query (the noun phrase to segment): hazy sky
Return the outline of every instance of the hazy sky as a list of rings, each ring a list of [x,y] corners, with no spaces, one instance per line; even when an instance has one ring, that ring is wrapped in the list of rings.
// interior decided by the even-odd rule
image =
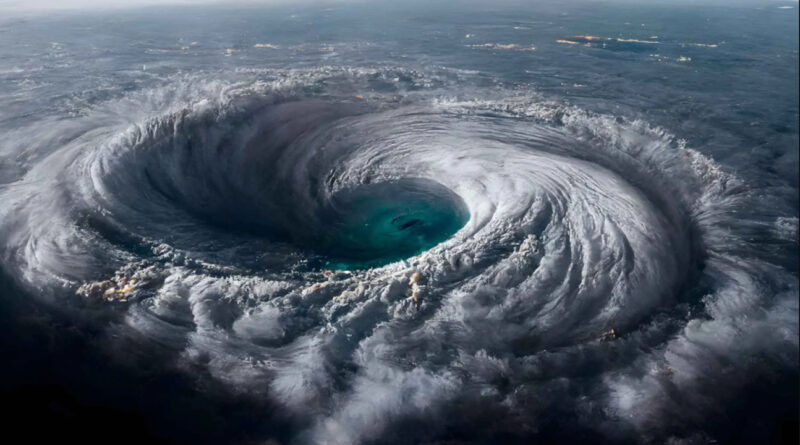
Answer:
[[[29,10],[77,9],[111,9],[135,6],[198,4],[266,4],[289,3],[328,4],[339,0],[238,0],[234,1],[216,0],[0,0],[0,9]]]
[[[0,9],[27,10],[79,9],[111,9],[135,6],[197,4],[269,4],[286,3],[327,4],[344,1],[345,0],[238,0],[234,1],[216,0],[0,0]],[[719,3],[723,4],[742,3],[765,3],[774,4],[781,3],[788,4],[797,3],[799,0],[672,0],[676,3]],[[667,3],[671,0],[647,0],[652,2]]]

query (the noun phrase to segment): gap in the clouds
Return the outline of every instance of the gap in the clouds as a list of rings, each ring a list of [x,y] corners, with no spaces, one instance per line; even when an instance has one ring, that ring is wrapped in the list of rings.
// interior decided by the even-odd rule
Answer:
[[[464,203],[459,196],[438,183],[428,180],[408,179],[383,183],[363,185],[353,190],[340,193],[334,197],[322,223],[327,225],[321,248],[328,260],[326,267],[334,269],[345,270],[379,266],[404,259],[421,253],[448,239],[461,229],[469,219],[469,214]]]

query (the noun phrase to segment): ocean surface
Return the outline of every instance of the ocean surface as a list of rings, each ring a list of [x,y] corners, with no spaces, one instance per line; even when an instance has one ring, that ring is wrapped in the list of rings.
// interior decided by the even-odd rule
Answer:
[[[56,435],[91,442],[278,444],[647,443],[791,443],[798,436],[798,3],[774,1],[711,5],[646,2],[440,2],[222,6],[158,6],[102,11],[29,12],[0,8],[0,339],[0,395],[12,412],[3,429],[41,439]]]

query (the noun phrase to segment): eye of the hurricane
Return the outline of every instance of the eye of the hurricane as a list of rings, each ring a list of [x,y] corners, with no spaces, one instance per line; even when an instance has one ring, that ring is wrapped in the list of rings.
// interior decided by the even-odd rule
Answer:
[[[331,259],[328,267],[339,269],[349,269],[378,266],[403,259],[420,253],[448,239],[465,225],[469,218],[466,206],[460,197],[445,187],[433,181],[415,179],[363,185],[352,190],[341,192],[334,196],[328,211],[324,212],[329,228],[321,244],[324,254]]]

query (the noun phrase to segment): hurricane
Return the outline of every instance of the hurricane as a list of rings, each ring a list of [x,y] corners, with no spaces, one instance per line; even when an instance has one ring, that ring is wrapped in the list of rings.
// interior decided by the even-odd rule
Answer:
[[[250,68],[169,73],[155,82],[77,105],[69,119],[49,113],[6,133],[3,153],[27,153],[0,189],[0,262],[15,284],[39,304],[98,327],[96,335],[141,351],[165,350],[170,363],[247,399],[267,400],[283,428],[274,443],[442,443],[498,440],[514,444],[532,437],[574,440],[595,436],[601,442],[705,443],[712,438],[702,426],[721,413],[739,388],[771,369],[797,369],[797,276],[764,251],[763,242],[784,250],[796,243],[797,217],[775,214],[775,206],[734,169],[726,168],[682,135],[639,116],[576,105],[554,93],[509,82],[488,82],[484,71],[399,63],[340,65]]]

